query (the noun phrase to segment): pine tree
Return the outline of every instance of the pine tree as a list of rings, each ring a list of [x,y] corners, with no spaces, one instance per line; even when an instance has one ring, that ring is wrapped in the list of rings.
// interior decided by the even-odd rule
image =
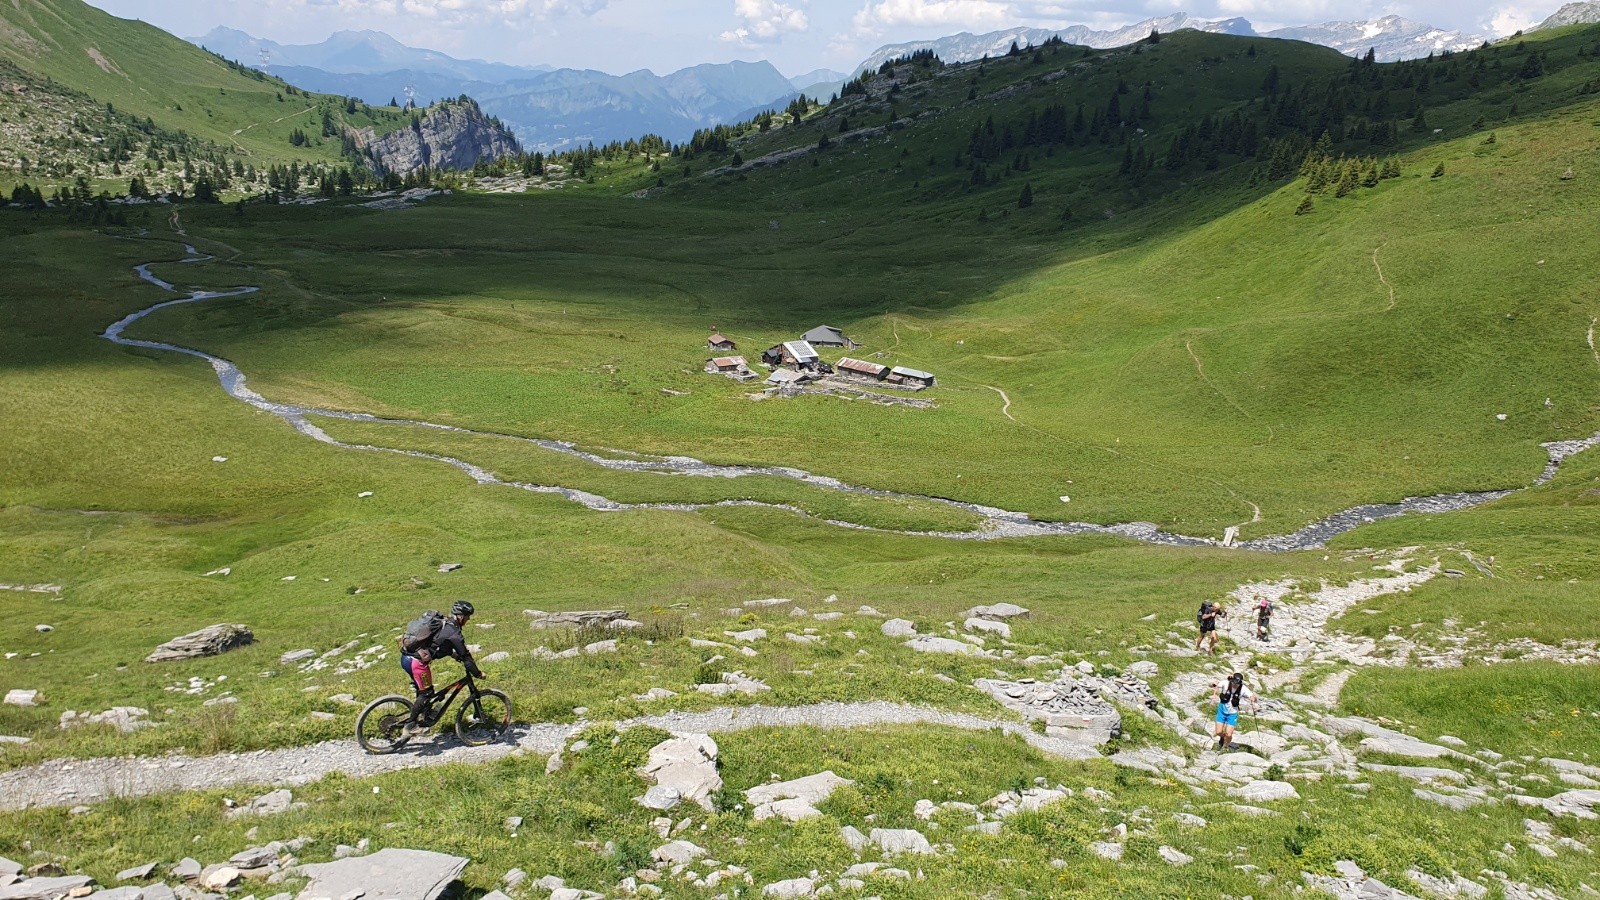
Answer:
[[[1431,177],[1436,179],[1444,176],[1445,172],[1445,166],[1441,161],[1437,166],[1433,172]]]
[[[1025,184],[1019,197],[1018,204],[1018,209],[1025,209],[1031,207],[1034,201],[1033,192],[1030,184]]]
[[[1297,216],[1305,215],[1314,211],[1314,202],[1310,196],[1306,196],[1293,213]]]

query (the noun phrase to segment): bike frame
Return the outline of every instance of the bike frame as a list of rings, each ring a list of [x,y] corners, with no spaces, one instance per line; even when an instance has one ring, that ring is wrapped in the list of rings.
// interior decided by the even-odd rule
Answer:
[[[429,704],[430,726],[436,724],[443,719],[450,706],[463,689],[468,689],[469,698],[477,696],[478,692],[469,672],[436,694],[434,702]],[[438,704],[438,698],[443,698],[443,704]]]

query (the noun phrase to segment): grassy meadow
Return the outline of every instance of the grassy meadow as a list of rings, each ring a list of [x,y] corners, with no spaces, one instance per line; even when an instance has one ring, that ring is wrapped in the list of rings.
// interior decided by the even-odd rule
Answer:
[[[186,238],[166,229],[166,210],[130,209],[128,228],[87,229],[60,212],[0,211],[0,584],[59,584],[60,594],[0,590],[0,687],[40,689],[41,707],[0,706],[5,769],[57,757],[238,751],[348,737],[360,701],[399,689],[392,635],[417,612],[469,597],[480,610],[470,640],[511,657],[489,668],[524,722],[594,720],[594,749],[551,776],[537,758],[303,787],[310,808],[262,822],[258,841],[312,835],[311,861],[356,840],[466,852],[475,896],[513,865],[604,886],[638,868],[657,840],[630,770],[654,734],[611,738],[604,721],[718,704],[693,686],[738,668],[772,686],[751,703],[900,700],[1009,718],[969,682],[998,674],[1045,679],[1083,659],[1108,673],[1192,633],[1194,607],[1251,580],[1348,583],[1403,549],[1466,572],[1367,603],[1336,626],[1377,640],[1397,630],[1428,642],[1474,628],[1474,643],[1596,641],[1598,460],[1577,456],[1548,484],[1471,511],[1370,523],[1319,551],[1285,554],[1148,546],[1111,536],[963,542],[887,532],[971,529],[976,518],[945,504],[831,492],[784,478],[720,479],[609,471],[516,439],[561,439],[588,450],[687,455],[719,463],[789,465],[872,488],[1000,506],[1054,521],[1146,522],[1193,535],[1275,535],[1359,503],[1531,484],[1547,458],[1538,444],[1600,431],[1600,358],[1593,355],[1597,105],[1579,93],[1581,31],[1541,39],[1564,64],[1534,86],[1503,84],[1466,99],[1452,86],[1399,156],[1403,175],[1295,215],[1306,186],[1244,180],[1235,167],[1162,179],[1115,199],[1083,184],[1115,167],[1114,147],[1036,175],[1040,203],[1016,206],[1017,173],[983,190],[910,168],[955,146],[988,104],[782,167],[675,182],[635,199],[657,177],[642,160],[570,190],[517,197],[459,193],[388,213],[337,201],[313,207],[182,207]],[[1503,803],[1449,813],[1380,772],[1366,795],[1309,779],[1278,817],[1248,817],[1215,798],[1099,763],[1060,763],[999,735],[900,727],[837,733],[781,728],[724,740],[725,809],[694,820],[695,841],[768,881],[849,864],[837,825],[908,827],[917,798],[979,800],[1037,778],[1111,792],[1012,819],[999,837],[971,835],[951,816],[928,835],[958,849],[921,865],[924,881],[869,881],[881,897],[977,895],[998,887],[1041,895],[1286,897],[1343,858],[1402,888],[1407,867],[1475,874],[1487,866],[1570,897],[1598,879],[1591,856],[1501,852],[1523,838],[1523,810]],[[1345,686],[1342,709],[1511,754],[1589,757],[1598,749],[1590,668],[1529,662],[1461,669],[1365,669]],[[580,488],[626,503],[761,501],[797,507],[592,512],[556,496],[482,485],[436,460],[332,448],[224,394],[201,360],[101,340],[107,323],[169,297],[131,273],[147,261],[180,289],[260,285],[259,294],[175,307],[141,320],[128,335],[198,348],[235,360],[267,399],[462,426],[484,435],[316,418],[338,440],[456,456],[510,479]],[[0,849],[32,844],[100,877],[183,847],[218,859],[249,843],[214,791],[0,816]],[[747,355],[826,322],[864,344],[850,355],[934,371],[933,410],[832,398],[750,399],[756,388],[701,372],[713,326]],[[1107,91],[1125,66],[1154,66],[1158,114],[1235,95],[1273,64],[1337,78],[1347,61],[1267,41],[1255,55],[1217,36],[1180,36],[1080,73],[1063,57],[1060,90]],[[1002,600],[1032,608],[998,659],[919,655],[885,637],[861,604],[940,634],[969,606]],[[831,768],[856,782],[808,825],[751,824],[733,790]],[[541,662],[531,654],[588,636],[530,631],[522,611],[616,607],[651,625],[608,654]],[[219,621],[250,624],[257,643],[211,659],[155,666],[142,659],[159,642]],[[977,78],[919,84],[931,106],[1032,84],[1026,60],[993,61]],[[162,725],[133,733],[56,726],[62,711],[141,705]],[[812,120],[750,139],[744,154],[814,142],[830,124]],[[687,643],[758,625],[770,632],[753,657]],[[1121,821],[1136,831],[1121,867],[1087,849]],[[827,621],[739,608],[764,597],[786,597]],[[283,652],[344,648],[321,669],[280,665]],[[1157,655],[1165,680],[1212,663]],[[1163,843],[1198,857],[1184,869],[1156,862]],[[1177,744],[1168,733],[1132,727],[1127,743]],[[218,259],[179,265],[185,239]],[[1558,833],[1592,841],[1592,825],[1562,821]],[[679,692],[664,702],[632,699],[655,686]],[[1203,831],[1179,826],[1179,811],[1212,820]],[[1222,67],[1230,82],[1183,78]]]

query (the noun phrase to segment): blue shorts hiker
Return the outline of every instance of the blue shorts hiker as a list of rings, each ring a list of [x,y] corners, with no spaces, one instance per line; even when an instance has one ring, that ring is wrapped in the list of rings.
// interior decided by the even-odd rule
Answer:
[[[1237,727],[1239,716],[1237,709],[1231,708],[1226,704],[1218,704],[1215,722],[1232,727]]]

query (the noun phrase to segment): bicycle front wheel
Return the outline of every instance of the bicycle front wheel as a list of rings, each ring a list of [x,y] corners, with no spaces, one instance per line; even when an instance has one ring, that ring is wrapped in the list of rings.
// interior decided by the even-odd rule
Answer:
[[[358,744],[367,752],[374,754],[385,754],[395,751],[406,739],[404,729],[411,713],[411,701],[398,695],[387,695],[372,701],[359,715],[356,726]]]
[[[458,737],[468,746],[481,746],[497,740],[503,736],[509,726],[511,718],[511,699],[499,690],[489,689],[467,699],[458,712],[455,727]]]

